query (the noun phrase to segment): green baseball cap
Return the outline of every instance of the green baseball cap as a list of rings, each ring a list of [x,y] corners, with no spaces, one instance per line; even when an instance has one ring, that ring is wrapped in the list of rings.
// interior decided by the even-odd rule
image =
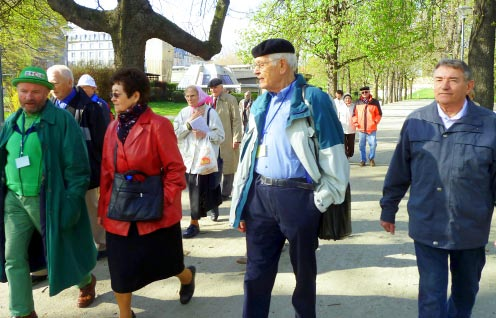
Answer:
[[[47,80],[47,75],[45,70],[38,67],[30,66],[25,68],[20,72],[18,77],[12,80],[12,84],[16,87],[18,83],[29,83],[38,84],[46,87],[53,90],[54,85]]]

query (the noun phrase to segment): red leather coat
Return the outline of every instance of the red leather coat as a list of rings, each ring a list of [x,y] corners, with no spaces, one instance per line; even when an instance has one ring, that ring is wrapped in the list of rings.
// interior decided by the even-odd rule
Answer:
[[[182,218],[181,191],[186,188],[185,169],[177,144],[177,140],[171,122],[167,119],[154,113],[151,109],[147,109],[138,119],[130,131],[123,146],[117,135],[117,128],[118,120],[113,121],[109,126],[106,132],[103,149],[101,173],[100,192],[98,211],[101,223],[106,231],[114,234],[127,236],[130,226],[130,222],[118,221],[107,218],[107,213],[111,195],[114,175],[114,150],[117,143],[117,172],[121,173],[130,170],[138,170],[150,175],[156,175],[160,173],[160,167],[164,168],[163,182],[164,198],[163,218],[157,221],[143,222],[137,222],[138,231],[140,235],[147,234],[162,228],[169,227],[179,222]]]

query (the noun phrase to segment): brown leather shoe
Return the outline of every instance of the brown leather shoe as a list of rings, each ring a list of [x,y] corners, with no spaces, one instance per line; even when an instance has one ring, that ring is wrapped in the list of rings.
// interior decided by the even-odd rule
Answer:
[[[77,306],[80,308],[85,308],[92,304],[94,302],[96,293],[95,290],[96,282],[96,278],[92,273],[91,275],[91,282],[86,286],[80,289],[79,298],[78,296]]]
[[[360,161],[360,165],[359,163],[360,167],[362,167],[366,165],[364,161]]]
[[[19,316],[12,316],[12,318],[38,318],[38,317],[35,311],[32,311],[29,315]]]
[[[370,166],[372,167],[376,166],[374,159],[370,159]]]

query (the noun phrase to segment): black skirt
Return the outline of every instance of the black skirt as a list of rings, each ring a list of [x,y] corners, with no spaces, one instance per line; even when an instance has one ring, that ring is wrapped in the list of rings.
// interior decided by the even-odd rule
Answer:
[[[163,228],[148,234],[140,236],[137,229],[136,223],[132,221],[128,236],[121,236],[106,232],[108,262],[110,274],[112,291],[119,293],[129,293],[137,290],[155,281],[168,278],[179,274],[185,269],[180,222],[168,228]]]
[[[221,188],[219,184],[212,182],[215,178],[215,174],[205,175],[190,174],[186,173],[186,177],[189,195],[191,215],[191,219],[198,220],[202,217],[207,217],[207,212],[218,206],[223,203],[222,202]]]

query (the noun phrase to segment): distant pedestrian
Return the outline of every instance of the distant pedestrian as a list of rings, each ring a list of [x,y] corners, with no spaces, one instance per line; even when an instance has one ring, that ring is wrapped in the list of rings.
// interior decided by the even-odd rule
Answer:
[[[381,225],[388,232],[395,234],[395,219],[399,203],[408,190],[409,235],[414,241],[418,270],[420,275],[418,301],[419,317],[470,317],[479,287],[479,282],[486,258],[485,244],[487,245],[496,195],[496,115],[490,110],[476,105],[467,97],[475,85],[470,68],[461,60],[441,60],[436,66],[434,72],[434,102],[411,113],[405,121],[384,182],[382,204]],[[451,273],[451,287],[448,288],[449,273]],[[452,293],[448,299],[447,290]]]
[[[96,277],[90,273],[96,263],[96,250],[92,238],[90,224],[84,200],[84,196],[88,186],[90,170],[86,148],[81,130],[68,112],[57,108],[48,99],[48,94],[53,85],[48,81],[46,71],[37,67],[26,67],[11,83],[16,87],[21,108],[7,119],[0,132],[0,160],[1,164],[0,213],[2,227],[0,231],[5,237],[5,241],[0,240],[0,276],[5,271],[9,284],[9,307],[12,317],[36,318],[30,274],[30,270],[36,270],[45,267],[49,269],[48,288],[50,297],[56,295],[65,289],[76,284],[80,289],[77,306],[81,308],[90,306],[95,298]]]
[[[217,112],[221,120],[225,135],[225,139],[220,146],[220,155],[223,160],[222,181],[222,198],[224,201],[231,199],[232,186],[234,175],[237,169],[237,165],[239,157],[239,147],[242,136],[242,127],[241,118],[236,98],[228,93],[224,92],[222,79],[217,78],[213,78],[208,83],[213,101],[212,106]],[[211,214],[211,220],[217,221],[219,214],[218,208],[214,208]]]
[[[82,88],[91,100],[101,105],[106,111],[103,112],[104,116],[106,116],[106,120],[109,121],[114,119],[111,109],[108,103],[102,98],[97,94],[97,86],[95,80],[88,74],[83,74],[78,81],[77,86]]]
[[[370,88],[368,86],[360,87],[360,96],[355,105],[355,109],[353,117],[353,123],[359,133],[359,148],[361,157],[360,166],[365,166],[368,158],[371,166],[375,166],[375,156],[377,144],[377,140],[376,135],[377,127],[382,117],[382,110],[379,101],[373,98],[370,92]],[[369,146],[369,154],[367,157],[366,148],[366,142]]]
[[[252,103],[253,103],[251,91],[246,91],[244,94],[244,98],[239,102],[239,106],[241,117],[242,125],[242,129],[243,135],[246,130],[247,125],[251,107]]]
[[[341,203],[344,199],[349,176],[349,165],[344,152],[342,128],[331,106],[331,100],[327,94],[315,87],[306,87],[305,97],[313,107],[313,114],[302,99],[306,83],[302,75],[296,74],[297,60],[293,45],[285,39],[270,39],[260,43],[252,49],[255,65],[254,73],[259,80],[260,87],[267,91],[253,103],[241,153],[239,165],[234,182],[230,221],[233,226],[246,232],[247,250],[247,264],[244,282],[244,295],[243,318],[263,318],[269,316],[272,290],[278,270],[278,263],[285,241],[289,241],[289,252],[296,281],[292,302],[297,317],[316,318],[316,282],[317,268],[315,251],[318,246],[318,228],[321,214],[331,203]],[[318,158],[316,163],[316,149],[309,144],[309,116],[311,115],[316,127],[326,127],[316,130]]]
[[[344,105],[343,95],[343,91],[338,89],[335,93],[335,97],[333,101],[335,110],[336,112],[338,107]]]
[[[349,93],[343,94],[343,103],[336,103],[337,116],[340,121],[343,128],[344,136],[344,141],[345,151],[347,158],[353,157],[354,153],[355,141],[356,129],[352,121],[353,113],[354,115],[355,106]]]

